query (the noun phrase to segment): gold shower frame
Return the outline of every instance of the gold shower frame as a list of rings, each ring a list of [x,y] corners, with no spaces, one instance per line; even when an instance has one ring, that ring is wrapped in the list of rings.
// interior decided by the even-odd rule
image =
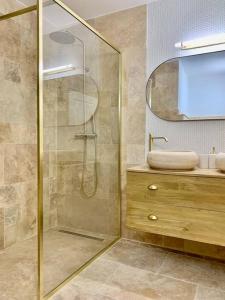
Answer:
[[[51,291],[48,294],[44,295],[43,282],[43,268],[44,264],[43,259],[43,154],[44,150],[43,141],[44,134],[43,129],[43,58],[43,30],[42,26],[43,18],[43,6],[45,5],[44,0],[37,0],[37,5],[34,5],[9,13],[0,16],[0,21],[10,19],[30,12],[37,11],[37,68],[38,72],[37,83],[37,157],[38,181],[37,179],[38,193],[38,201],[37,205],[38,217],[38,232],[37,236],[38,244],[38,261],[37,265],[38,271],[37,300],[46,300],[53,296],[58,291],[96,259],[103,253],[112,247],[121,237],[121,162],[121,155],[122,119],[121,107],[122,103],[122,55],[120,51],[102,35],[60,0],[50,0],[57,4],[66,11],[107,44],[119,54],[119,86],[118,109],[118,122],[119,130],[118,157],[119,160],[118,165],[119,191],[118,202],[119,200],[119,223],[120,229],[119,236],[105,248],[98,252],[94,257],[89,260],[82,266],[76,270],[68,277]]]

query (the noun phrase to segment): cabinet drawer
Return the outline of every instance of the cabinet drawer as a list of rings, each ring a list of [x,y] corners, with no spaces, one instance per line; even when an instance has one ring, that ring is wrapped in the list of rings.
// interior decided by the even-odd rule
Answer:
[[[128,188],[127,193],[129,199],[141,201],[153,204],[170,205],[181,207],[195,208],[219,211],[220,212],[225,212],[225,180],[217,178],[192,177],[184,176],[163,175],[139,173],[128,172]]]
[[[131,204],[128,209],[127,220],[127,226],[136,229],[147,232],[170,236],[202,242],[225,246],[225,213],[221,212],[192,208],[183,208],[171,206],[152,205],[144,206],[138,201]],[[153,220],[148,217],[155,216]]]
[[[218,245],[225,246],[225,180],[220,178],[197,177],[168,175],[128,172],[127,197],[127,226],[137,230],[186,239]],[[151,215],[153,216],[152,220],[147,217]]]

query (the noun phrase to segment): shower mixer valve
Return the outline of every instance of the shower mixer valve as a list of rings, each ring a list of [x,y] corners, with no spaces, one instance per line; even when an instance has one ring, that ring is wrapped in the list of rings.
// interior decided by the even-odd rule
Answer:
[[[92,139],[97,137],[97,134],[95,133],[84,133],[80,134],[76,134],[74,135],[75,139],[79,139],[92,138]]]

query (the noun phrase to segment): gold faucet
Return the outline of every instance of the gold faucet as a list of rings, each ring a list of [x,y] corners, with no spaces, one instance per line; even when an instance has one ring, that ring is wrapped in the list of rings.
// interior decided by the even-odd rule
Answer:
[[[159,136],[155,136],[154,138],[150,132],[149,137],[149,151],[152,151],[152,147],[154,140],[165,140],[163,141],[168,142],[168,138],[167,137]]]

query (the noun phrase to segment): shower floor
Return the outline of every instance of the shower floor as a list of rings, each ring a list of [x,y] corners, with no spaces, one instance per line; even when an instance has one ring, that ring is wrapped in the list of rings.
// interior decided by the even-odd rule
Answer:
[[[109,244],[113,240],[107,239],[94,239],[78,235],[71,234],[54,230],[50,230],[44,234],[44,286],[45,292],[49,292],[77,269],[90,259],[97,253]],[[28,240],[18,243],[4,250],[0,251],[0,300],[36,300],[37,269],[37,242],[36,237]]]

